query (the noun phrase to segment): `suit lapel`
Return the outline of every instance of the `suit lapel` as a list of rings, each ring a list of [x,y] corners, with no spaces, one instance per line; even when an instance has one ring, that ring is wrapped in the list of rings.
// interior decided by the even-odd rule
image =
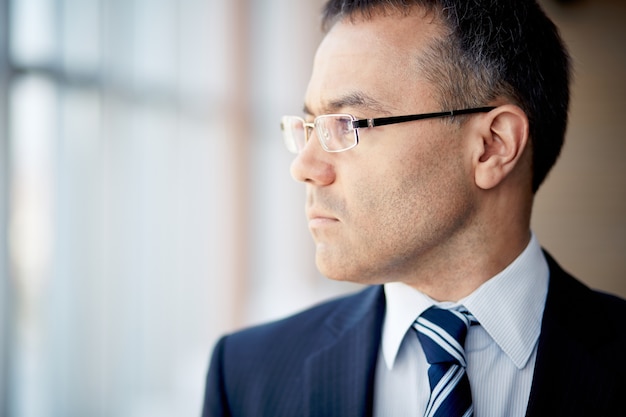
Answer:
[[[306,411],[312,416],[322,415],[327,417],[338,416],[371,416],[375,368],[379,347],[384,308],[384,296],[382,287],[373,287],[367,289],[344,304],[326,320],[327,334],[327,342],[324,348],[311,355],[306,362],[304,371]]]

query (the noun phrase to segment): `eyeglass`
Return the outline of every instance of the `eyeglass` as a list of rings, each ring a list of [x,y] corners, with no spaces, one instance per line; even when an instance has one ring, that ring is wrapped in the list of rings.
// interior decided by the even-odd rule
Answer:
[[[342,152],[353,148],[360,142],[357,129],[401,123],[432,118],[438,118],[492,111],[495,107],[473,108],[432,113],[365,119],[357,119],[349,114],[327,114],[316,117],[313,122],[306,122],[303,118],[296,116],[283,116],[281,122],[281,128],[286,146],[290,152],[297,154],[301,152],[308,141],[311,129],[315,129],[320,143],[323,149],[328,152]]]

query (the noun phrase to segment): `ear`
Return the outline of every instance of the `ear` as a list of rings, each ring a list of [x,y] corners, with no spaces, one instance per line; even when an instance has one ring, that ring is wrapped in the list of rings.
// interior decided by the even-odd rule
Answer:
[[[476,155],[475,164],[475,181],[477,186],[483,189],[492,189],[502,182],[514,169],[518,163],[528,143],[529,127],[528,118],[520,107],[510,104],[505,104],[497,107],[480,119],[480,135],[482,139],[482,143]]]

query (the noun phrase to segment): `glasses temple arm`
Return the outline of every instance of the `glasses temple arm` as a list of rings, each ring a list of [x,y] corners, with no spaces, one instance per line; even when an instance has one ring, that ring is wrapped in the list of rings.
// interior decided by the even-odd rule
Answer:
[[[482,112],[488,112],[494,109],[496,107],[481,107],[477,108],[473,108],[432,113],[420,114],[416,115],[398,116],[380,118],[366,119],[362,119],[353,121],[353,128],[362,128],[386,125],[401,123],[406,122],[431,118],[446,117],[450,117],[458,115],[470,114]]]

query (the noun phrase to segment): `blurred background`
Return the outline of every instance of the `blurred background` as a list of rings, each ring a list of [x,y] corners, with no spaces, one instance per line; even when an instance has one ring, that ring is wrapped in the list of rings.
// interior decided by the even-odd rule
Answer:
[[[96,416],[147,417],[199,415],[210,350],[218,337],[225,332],[290,313],[333,295],[353,290],[357,287],[328,281],[317,273],[303,211],[303,188],[289,177],[290,154],[283,148],[279,130],[280,115],[300,112],[315,47],[321,38],[318,15],[323,0],[0,0],[0,299],[0,417]],[[570,271],[591,286],[626,296],[626,142],[622,129],[626,96],[626,4],[620,0],[544,1],[570,47],[576,68],[570,129],[561,160],[538,195],[532,227],[545,247]]]

